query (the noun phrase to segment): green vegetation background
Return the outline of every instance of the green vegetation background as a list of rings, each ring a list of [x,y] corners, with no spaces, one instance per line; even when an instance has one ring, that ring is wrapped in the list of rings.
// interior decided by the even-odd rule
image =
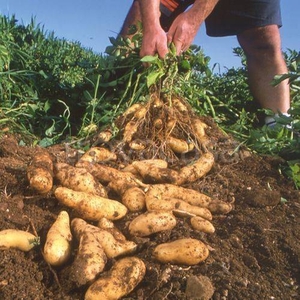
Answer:
[[[42,26],[36,24],[34,19],[27,25],[19,24],[15,17],[0,16],[0,136],[9,132],[21,134],[23,143],[46,147],[53,144],[65,141],[76,143],[79,148],[81,142],[114,121],[117,116],[134,103],[147,101],[153,88],[158,88],[165,92],[185,98],[199,115],[211,116],[224,131],[233,135],[240,143],[261,154],[282,156],[286,161],[279,171],[283,172],[293,180],[296,188],[300,187],[300,52],[296,50],[289,50],[284,54],[289,70],[289,74],[278,74],[272,84],[276,85],[283,79],[289,80],[291,90],[292,106],[289,117],[279,116],[277,120],[279,125],[272,129],[263,125],[262,119],[266,113],[272,115],[270,111],[262,111],[251,97],[247,81],[247,69],[243,53],[240,48],[233,49],[233,54],[239,56],[243,67],[227,69],[221,73],[217,64],[213,68],[209,68],[209,57],[204,54],[200,47],[194,46],[182,56],[176,57],[173,47],[165,61],[155,57],[146,57],[141,61],[138,54],[141,37],[139,28],[131,40],[110,38],[111,45],[107,47],[106,53],[99,54],[85,48],[79,43],[56,38],[53,32],[46,32]],[[142,63],[150,63],[150,67],[145,68]],[[286,127],[281,125],[292,125],[292,129]]]

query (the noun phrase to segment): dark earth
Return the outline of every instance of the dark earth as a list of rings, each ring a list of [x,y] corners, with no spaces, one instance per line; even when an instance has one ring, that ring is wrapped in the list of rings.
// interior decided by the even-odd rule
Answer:
[[[292,182],[281,174],[280,168],[285,162],[278,157],[259,156],[242,147],[233,139],[218,131],[211,120],[208,136],[214,141],[215,146],[213,151],[216,161],[212,170],[202,179],[187,187],[200,191],[218,199],[232,203],[234,208],[231,212],[225,215],[214,215],[212,222],[216,229],[214,234],[206,234],[192,230],[186,218],[178,218],[178,225],[170,232],[165,232],[143,239],[137,254],[146,264],[147,270],[143,281],[125,299],[151,299],[155,300],[170,299],[216,300],[235,299],[260,300],[274,299],[283,300],[300,299],[300,194]],[[44,261],[42,254],[43,245],[48,230],[61,210],[67,210],[73,218],[74,213],[61,205],[55,198],[52,191],[46,195],[39,195],[29,187],[26,175],[26,170],[38,147],[23,146],[22,137],[9,135],[2,131],[0,145],[0,229],[23,229],[36,234],[40,237],[41,245],[28,252],[12,249],[0,250],[0,299],[8,300],[83,299],[87,286],[72,288],[66,276],[62,276],[64,268],[53,268]],[[151,254],[154,247],[160,243],[177,239],[183,237],[194,237],[209,245],[210,253],[205,261],[195,266],[162,265],[155,261]],[[64,143],[46,149],[59,161],[74,164],[81,152]],[[115,222],[116,226],[126,234],[126,225],[131,217],[130,214],[123,220]],[[106,271],[112,266],[113,261],[108,261]]]

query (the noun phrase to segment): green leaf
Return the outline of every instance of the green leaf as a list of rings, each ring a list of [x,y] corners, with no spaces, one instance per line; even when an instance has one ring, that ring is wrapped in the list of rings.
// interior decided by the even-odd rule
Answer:
[[[157,82],[157,81],[163,74],[163,72],[154,72],[150,73],[147,77],[147,86],[148,88]]]

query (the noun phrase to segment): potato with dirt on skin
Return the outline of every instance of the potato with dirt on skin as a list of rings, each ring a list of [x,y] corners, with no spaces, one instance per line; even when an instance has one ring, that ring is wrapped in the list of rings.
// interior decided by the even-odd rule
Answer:
[[[0,250],[13,248],[18,249],[22,251],[27,252],[29,251],[37,245],[39,244],[39,238],[32,234],[26,231],[15,229],[5,229],[1,231],[0,232]]]
[[[128,210],[123,204],[115,200],[110,199],[90,194],[83,192],[74,191],[70,189],[63,187],[58,187],[54,193],[59,202],[66,206],[74,209],[83,218],[92,221],[98,221],[102,218],[105,217],[111,220],[117,220],[123,218],[126,214]]]
[[[211,152],[207,152],[203,154],[202,153],[201,157],[192,164],[184,167],[179,170],[179,173],[178,180],[176,183],[177,185],[181,185],[185,183],[191,183],[205,176],[212,168],[214,164],[214,157],[212,153]]]
[[[125,257],[115,262],[111,270],[102,276],[93,283],[88,289],[85,295],[85,300],[117,300],[127,295],[134,290],[137,285],[141,282],[145,275],[146,271],[146,267],[143,261],[136,257]]]
[[[58,179],[61,185],[76,191],[80,191],[93,194],[98,195],[102,197],[107,197],[107,193],[103,185],[96,181],[94,177],[87,170],[83,168],[77,168],[65,163],[56,163],[54,166],[55,174],[55,178]]]
[[[117,159],[117,155],[109,150],[103,147],[93,147],[83,154],[83,156],[79,159],[79,163],[83,162],[96,163],[110,161],[114,161]]]
[[[192,228],[198,231],[206,233],[213,233],[215,232],[215,228],[212,223],[204,218],[203,218],[199,216],[194,216],[192,217],[191,217],[190,221]]]
[[[68,213],[65,211],[61,211],[53,224],[49,230],[47,234],[46,241],[44,247],[44,253],[43,251],[44,258],[50,265],[57,266],[63,265],[66,261],[67,262],[71,255],[71,246],[72,236],[70,226],[70,219]]]
[[[209,253],[208,247],[204,243],[199,240],[191,238],[184,238],[180,239],[170,242],[161,244],[155,247],[154,252],[153,250],[153,255],[155,259],[162,263],[167,263],[185,265],[194,265],[198,264],[203,261],[208,257]]]
[[[145,198],[145,194],[143,190],[141,188],[137,187],[133,187],[128,189],[127,189],[122,196],[122,203],[132,212],[138,212],[144,210],[146,206]]]
[[[79,247],[74,261],[70,267],[67,267],[66,272],[73,283],[74,282],[77,286],[81,286],[94,280],[98,274],[102,272],[106,265],[107,261],[107,257],[98,239],[95,235],[93,230],[85,227],[86,221],[76,218],[71,221],[71,227],[74,233],[74,235],[79,242]]]
[[[193,150],[195,146],[193,143],[189,143],[184,140],[169,136],[166,140],[167,144],[172,150],[174,152],[178,154],[182,154],[187,153]]]
[[[72,222],[72,228],[77,234],[81,234],[86,231],[92,233],[99,243],[103,249],[105,253],[108,258],[113,258],[117,257],[121,255],[126,255],[131,254],[136,251],[137,246],[134,242],[120,239],[116,239],[114,234],[110,231],[97,227],[93,225],[89,224],[82,219],[78,218],[74,218]]]
[[[43,194],[49,193],[53,186],[53,158],[48,152],[44,151],[39,151],[34,155],[30,164],[27,169],[27,176],[29,183],[30,187],[37,191],[38,193]]]
[[[146,212],[138,216],[131,221],[129,225],[129,233],[133,236],[143,237],[151,235],[159,232],[173,229],[176,225],[176,219],[171,211],[154,211],[150,212]]]

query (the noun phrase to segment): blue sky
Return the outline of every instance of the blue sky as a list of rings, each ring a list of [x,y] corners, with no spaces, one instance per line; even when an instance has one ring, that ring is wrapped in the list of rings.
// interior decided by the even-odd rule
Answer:
[[[0,13],[9,16],[15,14],[17,19],[25,24],[29,23],[32,16],[36,18],[37,23],[43,25],[46,30],[53,31],[57,37],[64,38],[74,41],[79,41],[84,47],[91,48],[96,52],[103,52],[110,43],[108,38],[117,34],[121,27],[124,19],[133,0],[83,0],[85,1],[75,0],[0,0]],[[211,64],[219,63],[221,67],[226,67],[239,66],[241,61],[232,54],[232,48],[238,46],[235,37],[213,38],[206,36],[204,25],[200,30],[195,39],[194,43],[201,46],[204,50],[205,54],[211,57]],[[299,19],[300,5],[300,0],[281,0],[283,24],[285,25],[281,28],[282,44],[283,50],[290,49],[300,51],[300,23]]]

